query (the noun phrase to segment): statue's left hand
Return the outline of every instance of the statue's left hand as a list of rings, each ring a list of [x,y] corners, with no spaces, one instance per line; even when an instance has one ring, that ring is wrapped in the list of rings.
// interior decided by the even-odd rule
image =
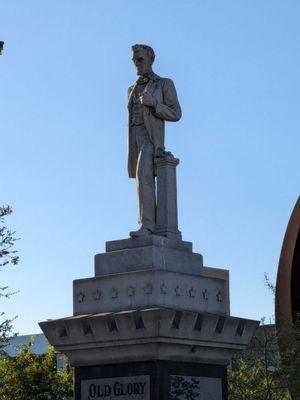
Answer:
[[[157,103],[157,101],[150,93],[146,92],[139,97],[141,104],[145,105],[146,106],[155,108]]]

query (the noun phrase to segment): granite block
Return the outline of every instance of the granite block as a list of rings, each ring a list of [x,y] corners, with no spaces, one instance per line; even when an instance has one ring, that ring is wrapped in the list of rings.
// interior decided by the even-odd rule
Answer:
[[[95,276],[149,269],[154,269],[180,272],[199,275],[203,266],[203,258],[201,254],[191,252],[180,249],[156,246],[149,246],[139,247],[113,251],[105,253],[100,253],[95,256]]]

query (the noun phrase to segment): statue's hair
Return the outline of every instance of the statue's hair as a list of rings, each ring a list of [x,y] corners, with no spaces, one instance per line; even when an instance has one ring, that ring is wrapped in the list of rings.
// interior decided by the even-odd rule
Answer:
[[[136,44],[132,46],[132,51],[137,51],[141,48],[147,51],[147,52],[150,56],[153,64],[155,58],[155,54],[153,48],[147,45],[141,44]]]

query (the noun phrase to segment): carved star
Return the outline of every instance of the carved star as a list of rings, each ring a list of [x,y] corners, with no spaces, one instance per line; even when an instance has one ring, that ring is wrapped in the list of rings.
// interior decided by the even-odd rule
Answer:
[[[151,283],[148,283],[144,288],[144,293],[147,294],[151,294],[153,290],[153,287]]]
[[[217,300],[218,302],[222,302],[223,301],[223,297],[220,291],[216,294]]]
[[[163,284],[160,286],[161,293],[163,294],[167,294],[167,285],[166,287],[165,283],[161,283]]]
[[[196,294],[196,292],[194,288],[192,286],[189,290],[189,297],[191,298],[195,298]]]
[[[92,296],[95,301],[99,301],[101,298],[102,293],[98,289],[94,291],[92,295]]]
[[[209,296],[209,293],[207,289],[206,289],[202,292],[203,298],[204,300],[208,300]]]
[[[77,299],[78,303],[82,303],[84,302],[85,294],[82,292],[81,292],[77,295]]]
[[[181,296],[182,289],[177,285],[175,289],[174,289],[176,296]]]
[[[136,290],[134,286],[129,286],[127,290],[127,293],[129,297],[131,297],[135,295]]]
[[[117,289],[116,288],[112,288],[111,293],[111,298],[115,299],[118,298],[119,293]]]

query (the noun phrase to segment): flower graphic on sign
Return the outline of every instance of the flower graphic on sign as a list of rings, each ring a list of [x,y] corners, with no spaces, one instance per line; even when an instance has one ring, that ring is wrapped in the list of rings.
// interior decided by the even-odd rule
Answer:
[[[170,375],[170,394],[172,400],[201,400],[200,393],[200,380],[195,377],[188,376]]]

